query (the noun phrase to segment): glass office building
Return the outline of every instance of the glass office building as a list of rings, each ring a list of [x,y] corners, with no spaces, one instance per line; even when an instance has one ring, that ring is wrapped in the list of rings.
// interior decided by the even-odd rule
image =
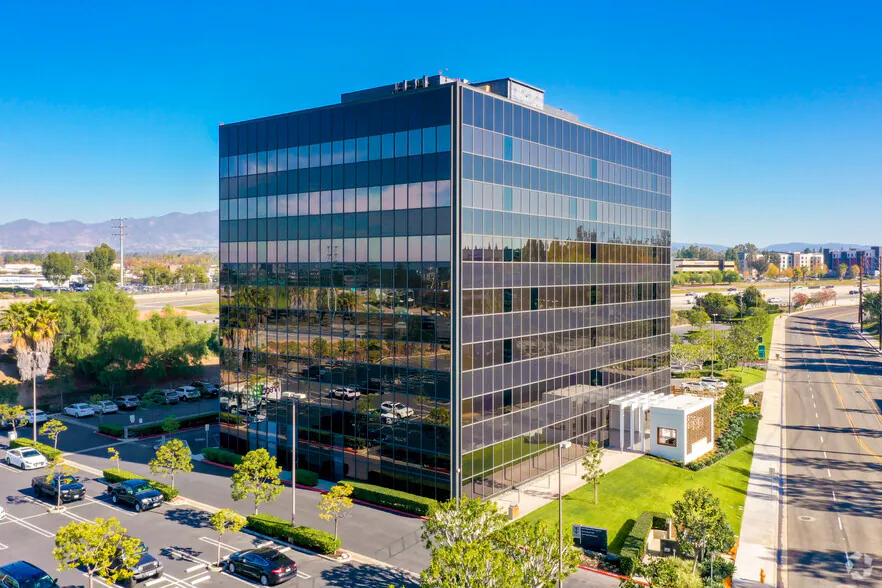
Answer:
[[[574,115],[545,105],[543,91],[510,79],[476,84],[435,76],[343,95],[340,104],[220,127],[220,165],[222,446],[240,452],[264,446],[290,470],[292,440],[296,438],[296,465],[332,480],[352,478],[435,498],[494,495],[557,467],[557,443],[572,440],[563,460],[577,460],[590,440],[608,444],[609,400],[631,392],[669,390],[670,154],[582,125]]]

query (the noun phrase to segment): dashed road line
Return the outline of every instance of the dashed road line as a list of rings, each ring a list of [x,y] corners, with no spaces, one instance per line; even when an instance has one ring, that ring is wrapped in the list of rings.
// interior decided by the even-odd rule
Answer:
[[[831,478],[832,476],[830,471],[828,467],[827,472],[828,478]]]
[[[833,500],[835,503],[836,499],[835,491],[831,491],[832,493]]]
[[[838,515],[837,518],[837,519],[840,530],[843,530],[843,528],[842,524],[841,519]]]

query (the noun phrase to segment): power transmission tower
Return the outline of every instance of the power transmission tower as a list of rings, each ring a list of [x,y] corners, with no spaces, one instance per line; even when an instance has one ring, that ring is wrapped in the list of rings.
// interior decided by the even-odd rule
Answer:
[[[113,236],[119,236],[120,264],[120,290],[124,289],[125,281],[124,250],[124,238],[126,235],[126,231],[127,225],[125,224],[126,218],[122,217],[113,220],[118,224],[114,227],[116,231]]]

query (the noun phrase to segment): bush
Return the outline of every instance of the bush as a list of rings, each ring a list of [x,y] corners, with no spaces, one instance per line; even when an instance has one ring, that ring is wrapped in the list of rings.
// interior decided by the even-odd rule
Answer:
[[[104,434],[119,438],[123,437],[124,433],[123,427],[117,425],[102,423],[98,427],[99,432]]]
[[[435,500],[417,495],[385,488],[357,481],[346,480],[354,489],[351,497],[368,503],[386,507],[421,516],[429,516],[437,504]]]
[[[223,465],[234,466],[241,462],[242,456],[234,452],[217,448],[205,448],[202,453],[203,457],[208,461]],[[301,485],[315,487],[318,483],[318,474],[307,470],[297,469],[296,474],[296,482]]]
[[[247,527],[254,531],[274,538],[283,540],[318,553],[329,555],[335,553],[340,547],[341,543],[340,539],[335,539],[333,535],[323,531],[303,526],[292,527],[291,522],[268,514],[260,514],[247,516]]]
[[[205,424],[214,424],[218,422],[218,412],[212,412],[180,418],[178,421],[180,425],[180,429],[184,429],[202,426]],[[164,433],[163,427],[163,423],[154,423],[135,427],[130,427],[130,433],[139,437]]]
[[[246,419],[242,416],[230,413],[221,412],[219,418],[220,422],[225,423],[237,425],[241,425]]]
[[[318,485],[319,477],[317,473],[308,470],[298,469],[296,471],[296,483],[306,486],[314,487]]]
[[[666,528],[667,514],[649,511],[645,511],[640,514],[624,541],[620,553],[620,568],[625,575],[632,575],[635,571],[637,564],[642,561],[645,552],[647,540],[651,529],[656,528]]]
[[[26,438],[17,438],[9,443],[10,448],[25,447],[30,447],[34,448],[46,457],[46,459],[52,461],[62,454],[62,452],[42,443],[34,443],[33,440]]]
[[[740,415],[745,419],[761,419],[761,407],[752,405],[748,405],[737,408],[735,414]]]
[[[113,468],[103,470],[102,474],[105,480],[110,483],[116,483],[129,480],[145,480],[153,488],[161,492],[165,500],[169,501],[175,498],[179,495],[179,490],[160,482],[149,479],[127,471]]]

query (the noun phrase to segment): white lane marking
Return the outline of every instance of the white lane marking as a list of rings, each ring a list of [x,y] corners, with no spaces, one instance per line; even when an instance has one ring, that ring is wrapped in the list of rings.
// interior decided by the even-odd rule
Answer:
[[[98,504],[115,511],[124,514],[128,516],[135,516],[135,513],[126,510],[116,505],[92,498],[87,495],[86,499],[93,503]]]
[[[166,581],[165,579],[160,577],[149,581],[145,583],[144,587],[149,587]]]
[[[835,503],[836,499],[835,491],[832,491],[833,500]]]
[[[820,440],[823,445],[823,436],[820,436]]]
[[[190,583],[193,584],[197,584],[205,581],[210,580],[211,576],[210,575],[207,575],[200,577],[191,581]]]
[[[285,547],[277,550],[281,553],[284,553],[291,550],[291,548],[287,546]]]
[[[15,523],[44,537],[49,538],[54,538],[55,534],[48,531],[44,529],[38,527],[28,522],[18,518],[8,513],[7,512],[7,517],[10,521]]]
[[[829,468],[827,470],[828,478],[831,478],[832,476],[830,471]]]
[[[269,546],[274,544],[274,541],[269,540],[261,543],[256,546],[256,548],[261,548]]]
[[[174,554],[183,559],[191,561],[195,563],[198,562],[207,565],[212,565],[212,563],[208,561],[174,549],[172,548],[167,548],[167,552],[168,551]]]
[[[220,542],[218,540],[205,537],[200,537],[199,540],[203,541],[215,546],[220,545],[224,549],[232,551],[239,551],[240,549],[236,547]]]
[[[813,408],[816,408],[816,404],[817,403],[813,402]]]
[[[838,515],[837,518],[837,519],[839,526],[840,530],[843,530],[842,521],[841,523],[841,519]]]
[[[1,463],[0,464],[0,469],[7,470],[14,473],[21,473],[25,470],[22,470],[18,469],[6,464],[7,463],[3,462]]]
[[[299,571],[295,574],[299,577],[304,579],[308,579],[312,577],[311,576],[302,572]]]
[[[199,564],[186,568],[186,573],[191,573],[195,571],[206,567],[206,564],[202,563],[199,563]]]
[[[4,545],[5,544],[0,543],[0,550],[3,550],[8,549],[8,546]]]
[[[819,418],[818,415],[817,411],[815,414],[816,418]]]
[[[827,455],[825,450],[823,453],[825,459],[827,459],[828,456]]]

